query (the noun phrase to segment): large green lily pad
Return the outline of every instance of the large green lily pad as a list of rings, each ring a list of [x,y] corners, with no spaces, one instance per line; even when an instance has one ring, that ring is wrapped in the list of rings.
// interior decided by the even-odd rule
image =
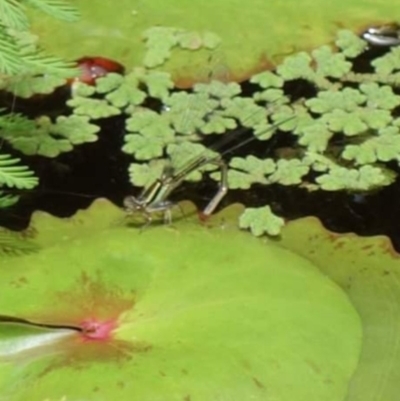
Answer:
[[[399,254],[394,251],[389,239],[382,236],[364,238],[351,234],[336,234],[325,230],[317,219],[311,217],[293,222],[284,228],[280,244],[305,257],[316,265],[345,291],[361,316],[363,327],[363,344],[359,364],[356,372],[349,384],[349,392],[346,401],[395,401],[399,399],[400,379],[400,269]]]
[[[176,80],[183,84],[206,77],[208,73],[205,69],[212,68],[218,78],[242,79],[259,70],[277,63],[286,55],[295,51],[311,49],[333,41],[337,30],[343,28],[359,31],[369,24],[400,20],[400,13],[392,3],[382,0],[329,1],[325,0],[294,0],[278,1],[256,0],[247,1],[229,0],[206,1],[202,0],[169,0],[168,4],[161,0],[119,0],[117,8],[115,2],[99,0],[77,0],[73,2],[82,12],[82,20],[77,23],[66,24],[35,14],[34,29],[47,49],[58,55],[74,58],[85,56],[99,55],[113,58],[130,67],[142,64],[145,49],[142,39],[142,32],[154,26],[163,26],[181,28],[185,30],[199,32],[210,31],[221,37],[222,43],[215,51],[190,52],[186,51],[175,52],[172,62],[165,67],[173,72]],[[209,63],[210,55],[214,56]]]
[[[358,363],[362,334],[359,316],[342,289],[319,270],[316,265],[271,241],[258,239],[238,230],[231,214],[237,215],[237,208],[214,217],[214,227],[200,224],[198,220],[186,218],[171,226],[155,226],[142,230],[124,225],[122,212],[108,202],[100,200],[71,219],[63,220],[39,213],[35,216],[29,239],[14,241],[15,249],[7,242],[8,255],[0,260],[1,297],[0,314],[42,323],[85,328],[85,332],[70,330],[33,327],[11,319],[0,323],[0,388],[3,401],[84,400],[196,401],[227,400],[333,401],[345,399],[349,383]]]

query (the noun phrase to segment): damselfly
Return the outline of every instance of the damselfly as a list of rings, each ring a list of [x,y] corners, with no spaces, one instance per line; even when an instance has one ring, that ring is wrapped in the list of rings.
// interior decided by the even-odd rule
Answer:
[[[171,209],[177,205],[168,198],[171,194],[184,180],[188,175],[202,167],[209,164],[214,164],[219,167],[221,174],[218,190],[209,202],[202,212],[202,216],[206,218],[212,214],[218,206],[223,198],[227,193],[229,188],[228,183],[228,168],[223,156],[243,146],[268,132],[275,131],[282,124],[290,120],[295,117],[290,117],[270,126],[257,135],[252,136],[229,148],[222,153],[216,156],[209,156],[206,154],[202,154],[183,167],[180,171],[176,171],[171,167],[164,169],[161,177],[154,181],[151,185],[146,188],[137,196],[128,196],[124,198],[124,207],[127,215],[139,213],[146,219],[145,226],[151,224],[153,214],[162,212],[164,216],[164,222],[171,223]],[[216,150],[227,142],[226,138],[222,138],[220,142],[212,147],[212,150]],[[237,137],[250,129],[244,127],[236,132],[232,139]]]

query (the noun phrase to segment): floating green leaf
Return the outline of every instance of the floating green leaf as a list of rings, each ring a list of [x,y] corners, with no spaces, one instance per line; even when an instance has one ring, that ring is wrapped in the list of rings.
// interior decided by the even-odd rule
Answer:
[[[359,105],[365,102],[366,96],[360,93],[358,90],[350,88],[346,88],[341,91],[320,91],[317,96],[317,97],[306,101],[306,105],[309,107],[312,112],[322,114],[333,110],[338,109],[351,112]]]
[[[315,73],[311,66],[312,58],[308,53],[304,52],[300,52],[292,56],[285,58],[282,64],[277,67],[277,73],[285,80],[292,80],[300,78],[312,80],[314,79]]]
[[[372,61],[371,65],[375,67],[376,73],[382,76],[387,76],[394,72],[400,70],[400,48],[395,46],[391,48],[390,52],[383,56]]]
[[[389,127],[379,131],[378,135],[370,137],[358,145],[347,145],[341,156],[347,160],[354,160],[356,163],[361,165],[374,163],[378,161],[387,162],[391,160],[400,160],[400,133],[398,127]]]
[[[390,86],[381,86],[374,82],[368,82],[360,84],[360,91],[367,96],[367,107],[374,108],[378,108],[382,109],[391,110],[400,104],[400,96],[395,94]]]
[[[322,46],[311,53],[317,65],[316,70],[317,74],[328,77],[341,78],[351,70],[352,64],[345,59],[345,55],[341,53],[334,53],[330,46]]]
[[[324,174],[316,178],[316,182],[321,185],[321,189],[329,191],[347,190],[354,191],[367,191],[384,186],[388,185],[393,182],[393,174],[378,167],[366,165],[356,169],[350,169],[342,167],[338,167],[331,170],[326,174]]]
[[[68,106],[73,108],[75,114],[80,115],[86,116],[92,119],[96,119],[105,118],[118,115],[122,112],[120,109],[110,104],[107,100],[82,97],[77,96],[67,101]]]
[[[99,138],[95,134],[100,130],[99,126],[90,123],[89,117],[83,116],[71,115],[69,116],[61,116],[57,117],[56,122],[52,126],[50,130],[51,134],[56,136],[58,135],[69,140],[71,144],[76,145],[84,143],[94,142]]]
[[[282,185],[296,185],[301,183],[304,176],[307,175],[310,170],[310,163],[306,160],[293,159],[289,160],[281,159],[276,162],[276,168],[274,172],[270,175],[269,180],[273,183],[278,183]]]
[[[194,85],[194,91],[198,93],[204,93],[211,97],[218,99],[231,98],[241,93],[241,88],[239,84],[235,82],[226,83],[219,81],[214,80],[209,83],[205,84],[201,83]]]
[[[98,201],[88,210],[66,221],[59,220],[42,213],[34,215],[35,238],[31,241],[37,248],[29,254],[1,257],[0,279],[4,283],[0,304],[2,315],[14,317],[14,321],[0,320],[0,386],[2,397],[9,401],[86,400],[148,401],[153,400],[174,401],[188,398],[201,400],[232,399],[264,401],[267,394],[283,401],[293,401],[294,397],[310,400],[343,399],[347,393],[350,380],[357,366],[361,346],[362,332],[359,316],[339,286],[333,284],[318,270],[317,266],[272,242],[253,238],[234,226],[233,218],[227,214],[219,216],[226,224],[226,228],[203,226],[195,219],[185,218],[173,227],[156,226],[143,230],[114,224],[123,218],[122,211],[104,201]],[[17,322],[18,318],[40,323],[80,326],[85,332],[52,328],[40,328]],[[333,380],[315,385],[321,376]]]
[[[131,134],[125,135],[125,144],[122,149],[125,152],[134,155],[137,160],[148,160],[152,158],[156,158],[162,156],[165,146],[174,141],[174,132],[169,125],[169,121],[161,115],[150,110],[144,109],[138,109],[126,122],[126,128]]]
[[[354,58],[358,56],[365,50],[367,46],[366,42],[353,32],[346,30],[340,30],[337,34],[337,38],[335,43],[339,48],[344,55],[349,58]]]
[[[131,163],[128,170],[131,183],[136,186],[141,187],[147,187],[153,183],[162,176],[163,171],[166,166],[166,160],[162,159],[154,159],[147,163]]]
[[[239,219],[239,224],[240,228],[245,229],[250,229],[253,235],[257,236],[261,236],[265,234],[272,236],[276,236],[280,234],[281,230],[284,225],[284,219],[274,214],[269,206],[266,206],[258,208],[247,208],[244,212]]]
[[[251,155],[244,158],[233,157],[229,164],[230,169],[228,173],[228,177],[229,187],[232,189],[249,189],[253,183],[268,184],[267,176],[274,172],[276,166],[274,160],[268,159],[263,160]],[[213,175],[213,178],[217,180],[217,176]]]
[[[263,72],[255,75],[251,77],[250,81],[251,83],[255,83],[266,89],[269,88],[280,88],[282,87],[284,83],[284,79],[270,71],[265,71]]]

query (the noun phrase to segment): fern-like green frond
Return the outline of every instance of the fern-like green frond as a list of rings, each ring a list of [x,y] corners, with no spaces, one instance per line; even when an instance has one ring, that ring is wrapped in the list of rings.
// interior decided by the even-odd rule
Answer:
[[[0,186],[4,185],[10,187],[14,187],[20,189],[31,189],[35,187],[38,183],[38,179],[31,170],[27,167],[20,164],[20,158],[14,158],[10,155],[6,154],[0,154]]]
[[[20,30],[24,30],[28,29],[29,23],[22,4],[18,1],[14,0],[0,0],[0,23],[4,26],[14,29]]]
[[[80,15],[76,7],[72,6],[69,2],[62,0],[25,0],[24,2],[53,17],[62,20],[70,22],[71,21],[76,21]]]

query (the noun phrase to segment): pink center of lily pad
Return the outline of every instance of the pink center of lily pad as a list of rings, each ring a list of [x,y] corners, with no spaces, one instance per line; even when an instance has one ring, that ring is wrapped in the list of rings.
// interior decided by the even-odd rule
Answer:
[[[116,327],[117,325],[115,320],[108,320],[104,321],[98,320],[94,318],[89,319],[85,320],[81,323],[82,331],[82,335],[85,341],[106,341],[110,339],[112,332]]]

